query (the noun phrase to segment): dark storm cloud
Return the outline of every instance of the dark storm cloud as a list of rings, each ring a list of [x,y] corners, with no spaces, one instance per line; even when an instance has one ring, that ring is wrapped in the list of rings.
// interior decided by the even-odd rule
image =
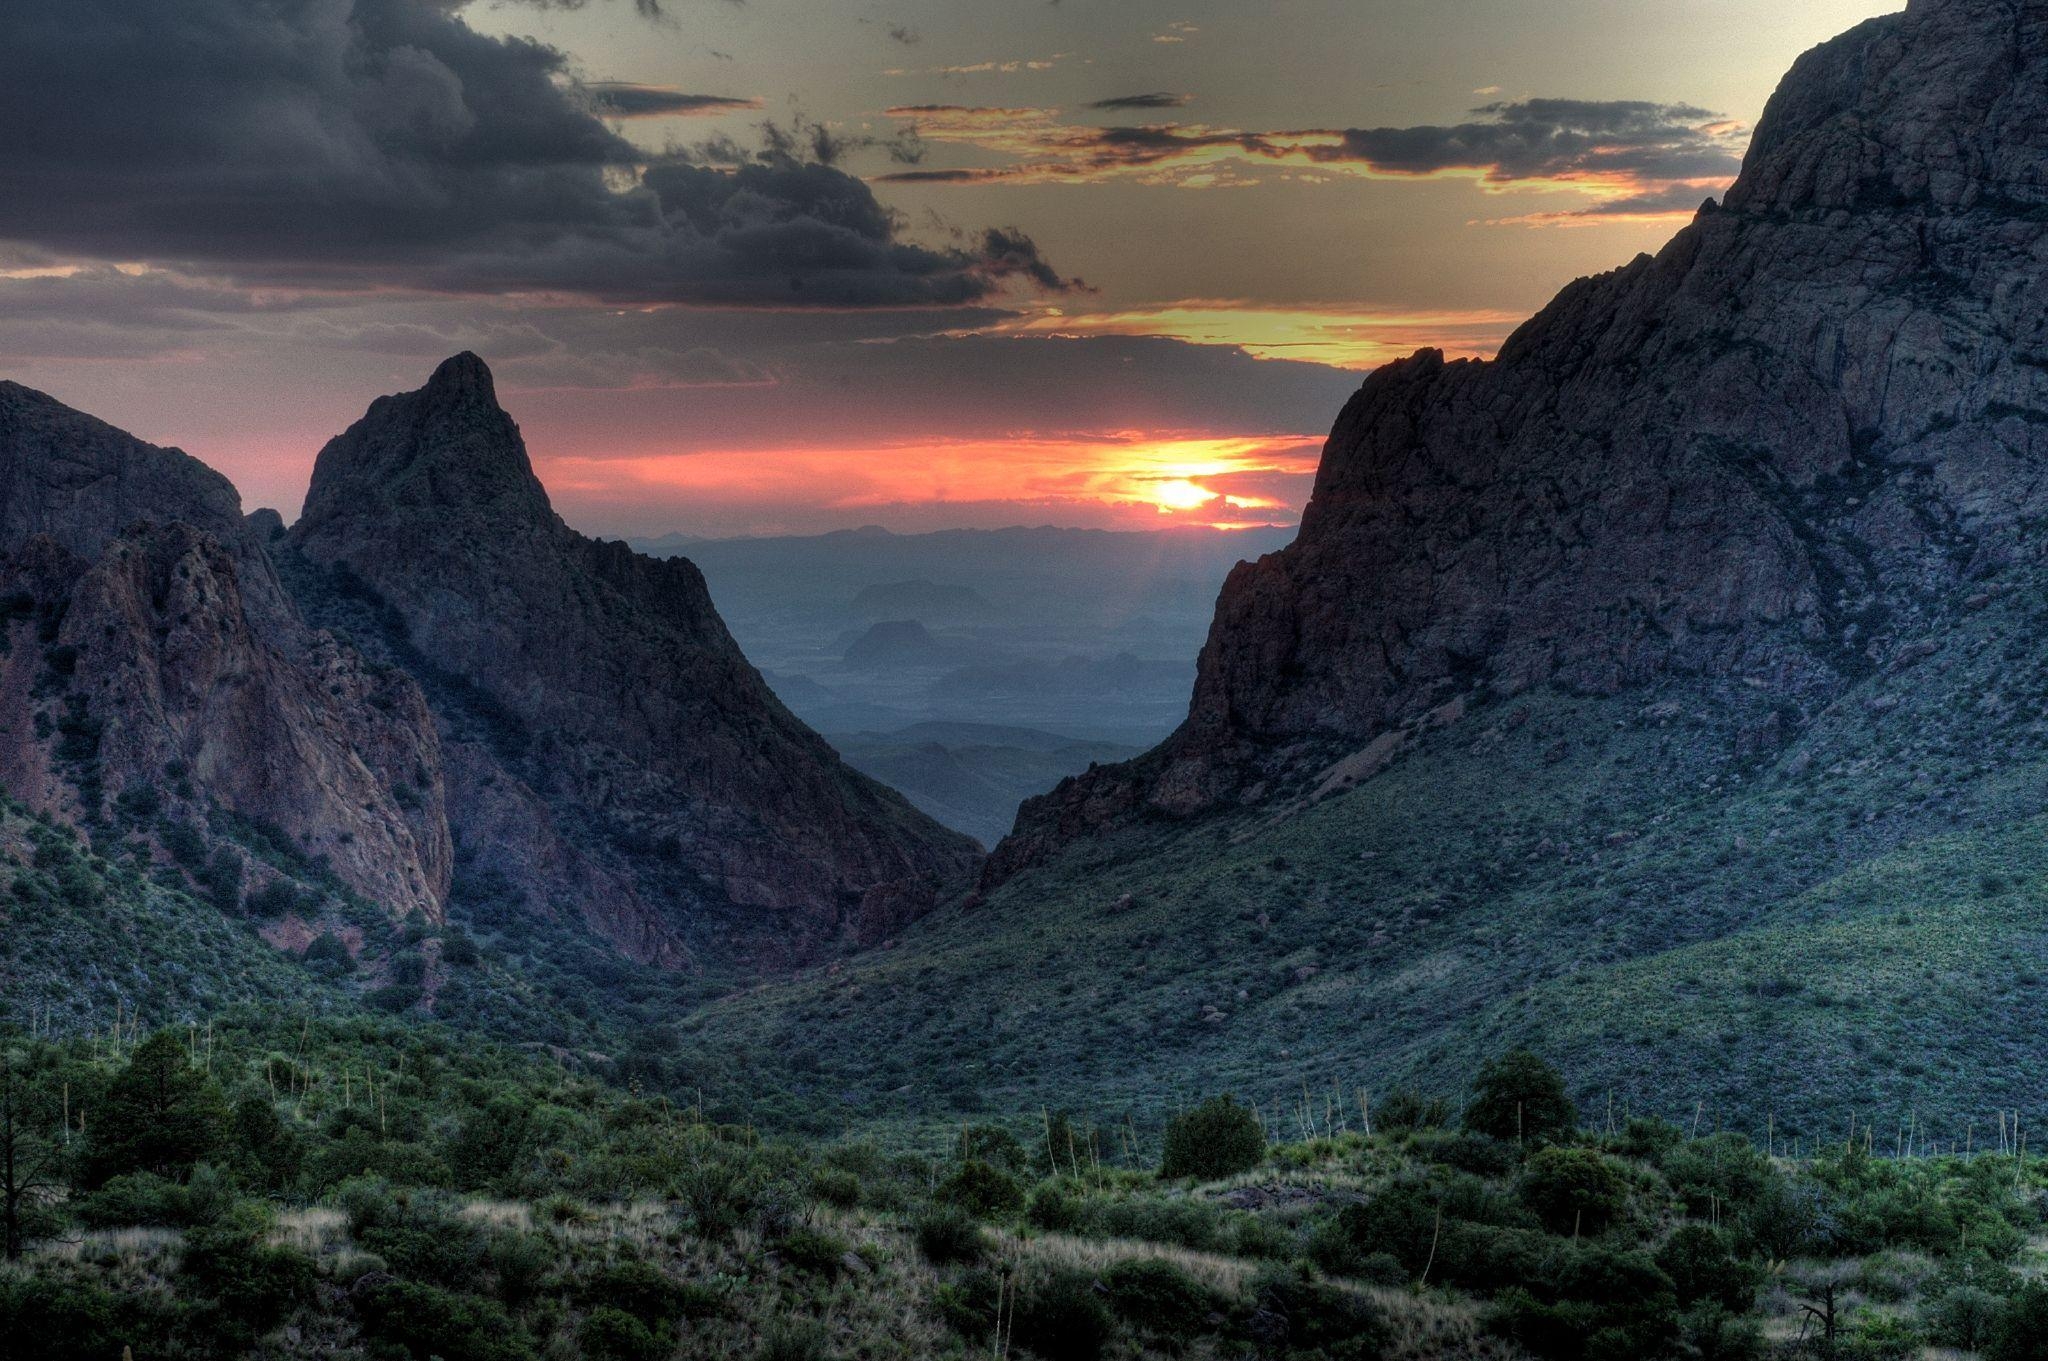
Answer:
[[[1089,109],[1100,111],[1149,110],[1166,109],[1183,107],[1192,102],[1192,95],[1162,92],[1118,96],[1095,101],[1085,106]]]
[[[595,111],[604,117],[626,119],[671,116],[701,116],[760,109],[763,102],[759,98],[692,93],[661,86],[618,82],[592,82],[585,85]]]
[[[1734,152],[1706,128],[1716,116],[1701,108],[1644,102],[1536,99],[1488,106],[1474,111],[1483,119],[1454,125],[1344,130],[1338,146],[1311,148],[1310,158],[1327,163],[1359,162],[1384,172],[1423,175],[1452,170],[1476,170],[1498,180],[1556,179],[1590,175],[1612,175],[1644,180],[1699,179],[1736,173],[1740,164]]]
[[[1040,272],[970,243],[937,249],[912,243],[859,179],[781,151],[732,170],[657,163],[608,128],[558,51],[529,40],[488,37],[467,27],[451,0],[128,0],[12,0],[0,63],[0,239],[75,258],[174,261],[248,282],[300,286],[562,291],[613,301],[833,307],[955,305],[987,297],[1013,279],[1044,284]]]

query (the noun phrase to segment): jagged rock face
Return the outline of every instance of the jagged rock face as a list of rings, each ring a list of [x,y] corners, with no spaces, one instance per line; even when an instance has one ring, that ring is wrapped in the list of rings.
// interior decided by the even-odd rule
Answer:
[[[1873,21],[1803,57],[1768,107],[1738,184],[1656,256],[1568,288],[1486,364],[1425,353],[1372,374],[1337,422],[1296,544],[1233,573],[1223,590],[1186,725],[1141,761],[1083,777],[1028,805],[987,872],[998,880],[1074,837],[1145,812],[1190,814],[1316,788],[1337,765],[1471,692],[1510,693],[1545,682],[1602,694],[1653,681],[1690,678],[1751,710],[1760,734],[1831,700],[1905,640],[1937,627],[1960,581],[2039,554],[2026,529],[2048,492],[2048,5],[2035,0],[1919,0],[1904,14]]]
[[[403,674],[373,669],[327,634],[309,635],[289,654],[246,608],[237,558],[211,535],[186,524],[138,526],[87,561],[45,535],[35,535],[0,566],[0,594],[8,599],[7,649],[0,661],[0,782],[24,801],[61,815],[98,816],[117,795],[145,786],[179,817],[203,828],[216,807],[278,828],[355,890],[394,913],[440,919],[452,868],[434,728],[417,687]]]
[[[285,624],[291,613],[272,570],[243,521],[238,494],[227,478],[181,451],[151,445],[40,392],[12,382],[0,381],[0,547],[16,547],[39,533],[89,561],[136,522],[185,523],[216,537],[237,559],[245,603],[268,624]]]
[[[974,848],[850,768],[777,702],[726,632],[697,569],[682,560],[657,561],[574,533],[555,514],[481,360],[467,354],[447,361],[421,391],[379,399],[362,421],[324,448],[292,545],[310,561],[345,572],[397,612],[418,664],[475,688],[518,723],[528,755],[495,763],[480,748],[467,754],[476,803],[454,805],[457,836],[489,862],[516,855],[526,876],[575,859],[532,858],[534,837],[600,843],[573,874],[608,875],[628,889],[623,904],[544,873],[537,887],[546,899],[577,902],[598,927],[642,957],[671,958],[703,930],[707,911],[749,951],[806,956],[835,941],[868,939],[935,901],[945,885],[971,871]],[[495,837],[470,839],[469,826],[501,828]]]

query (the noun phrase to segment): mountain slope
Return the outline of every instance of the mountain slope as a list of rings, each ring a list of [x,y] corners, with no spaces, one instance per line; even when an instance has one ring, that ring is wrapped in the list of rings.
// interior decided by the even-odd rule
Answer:
[[[2041,1114],[2041,958],[2048,943],[2047,818],[2048,572],[2038,532],[2048,500],[2048,7],[1995,0],[1923,0],[1806,55],[1773,101],[1739,183],[1656,256],[1569,288],[1487,364],[1422,355],[1371,376],[1337,422],[1298,542],[1234,573],[1221,597],[1186,724],[1154,753],[1077,777],[1027,806],[985,875],[986,897],[921,923],[888,956],[725,1003],[699,1021],[706,1043],[762,1060],[795,1052],[782,1084],[794,1104],[819,1089],[883,1119],[941,1105],[1138,1102],[1228,1088],[1269,1101],[1404,1081],[1454,1092],[1480,1056],[1529,1041],[1565,1063],[1584,1101],[1812,1134],[1896,1118],[1986,1124],[2001,1106]],[[878,1006],[895,1019],[883,1045],[846,1021]]]
[[[1339,417],[1296,543],[1233,574],[1221,597],[1186,724],[1145,761],[1080,782],[1032,807],[992,868],[997,879],[1073,837],[1140,810],[1176,815],[1300,794],[1371,763],[1375,741],[1456,699],[1554,685],[1611,695],[1667,675],[1742,682],[1754,690],[1736,741],[1769,747],[1901,649],[1948,626],[1956,583],[2036,555],[2029,529],[2048,503],[2048,302],[2039,255],[2048,237],[2047,14],[2006,0],[1920,0],[1906,14],[1870,23],[1802,58],[1766,112],[1739,183],[1656,256],[1573,286],[1509,340],[1497,361],[1449,363],[1432,351],[1376,372]]]
[[[295,572],[301,599],[316,616],[337,593],[376,607],[393,659],[429,683],[452,755],[451,821],[470,863],[537,899],[543,910],[578,910],[637,957],[676,961],[699,952],[759,961],[810,957],[849,942],[878,940],[933,904],[973,868],[975,849],[845,763],[776,700],[725,631],[697,570],[684,560],[657,561],[574,533],[554,513],[481,359],[465,354],[445,362],[422,390],[384,399],[320,453],[304,514],[278,551],[317,570]],[[471,736],[461,719],[482,715],[486,731]]]
[[[310,885],[310,877],[270,866],[242,837],[215,832],[215,823],[272,828],[303,858],[392,917],[439,917],[450,882],[451,850],[442,813],[439,746],[418,689],[398,673],[375,668],[333,637],[308,629],[293,610],[228,481],[180,451],[153,447],[18,384],[0,383],[0,592],[0,784],[35,812],[102,829],[138,805],[152,810],[140,832],[156,840],[159,859],[174,859],[162,838],[178,827],[211,844],[196,856],[256,892],[278,875]]]

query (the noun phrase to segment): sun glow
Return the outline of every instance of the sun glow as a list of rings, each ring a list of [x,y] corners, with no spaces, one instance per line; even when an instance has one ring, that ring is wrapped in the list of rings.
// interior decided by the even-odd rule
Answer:
[[[834,488],[824,509],[877,522],[929,522],[931,512],[993,523],[1070,522],[1141,529],[1167,516],[1178,526],[1232,528],[1292,522],[1308,492],[1318,460],[1321,438],[1308,435],[1212,437],[1163,436],[1150,431],[1058,436],[1022,434],[1006,439],[941,441],[844,447],[708,450],[679,453],[620,450],[606,457],[547,457],[542,475],[561,500],[583,511],[613,513],[670,500],[686,501],[700,511],[722,506],[736,512],[819,496],[822,487]]]
[[[1156,484],[1152,489],[1152,496],[1163,511],[1188,511],[1198,509],[1218,499],[1221,495],[1185,478],[1177,478]]]

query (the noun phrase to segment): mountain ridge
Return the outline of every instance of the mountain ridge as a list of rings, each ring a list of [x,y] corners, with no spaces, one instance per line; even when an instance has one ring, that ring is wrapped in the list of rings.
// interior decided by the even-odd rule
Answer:
[[[1897,649],[1942,626],[1941,592],[1993,564],[2032,554],[2018,528],[2040,503],[2048,377],[2035,362],[2048,319],[2036,256],[2048,152],[2038,133],[2048,55],[2048,13],[1998,0],[1923,0],[1903,14],[1869,22],[1802,57],[1771,104],[1727,203],[1709,202],[1661,253],[1568,286],[1485,363],[1425,351],[1373,373],[1337,421],[1295,543],[1233,573],[1221,596],[1186,723],[1140,762],[1085,778],[1030,803],[986,874],[991,884],[1122,818],[1184,815],[1307,796],[1371,762],[1373,744],[1483,693],[1510,696],[1546,684],[1611,695],[1670,674],[1733,684],[1743,747],[1774,747]]]

